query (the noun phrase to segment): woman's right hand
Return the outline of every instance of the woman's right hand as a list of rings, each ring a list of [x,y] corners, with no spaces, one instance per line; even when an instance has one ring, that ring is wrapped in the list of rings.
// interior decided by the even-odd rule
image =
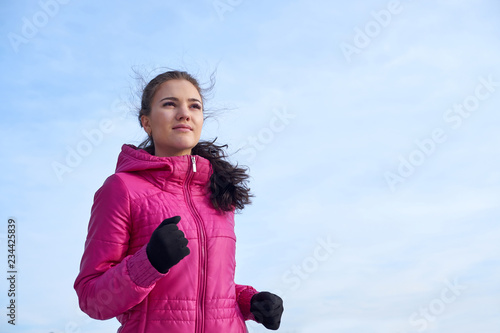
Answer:
[[[147,256],[153,267],[161,273],[164,274],[172,267],[189,254],[190,252],[189,248],[187,247],[188,241],[185,237],[184,233],[178,228],[177,224],[181,218],[180,216],[175,216],[168,219],[165,219],[154,231],[146,248]]]

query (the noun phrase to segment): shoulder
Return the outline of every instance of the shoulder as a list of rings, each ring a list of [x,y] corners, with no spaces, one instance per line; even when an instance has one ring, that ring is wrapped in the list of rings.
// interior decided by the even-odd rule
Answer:
[[[104,210],[107,207],[127,207],[139,197],[144,190],[144,181],[140,176],[133,174],[124,172],[120,172],[111,175],[106,179],[102,185],[96,192],[94,198],[94,204],[100,204]]]
[[[109,191],[128,191],[133,188],[138,184],[137,183],[142,181],[142,178],[137,175],[131,173],[125,172],[118,172],[113,174],[106,179],[103,184],[100,190]]]
[[[96,193],[97,194],[117,194],[121,192],[123,192],[127,190],[126,182],[124,180],[121,175],[120,175],[116,173],[107,178],[104,182],[103,184]]]
[[[135,202],[138,200],[142,200],[146,197],[155,194],[159,191],[157,187],[154,186],[141,174],[133,172],[117,172],[107,178],[102,186],[99,190],[104,197],[112,197],[122,202]]]
[[[94,209],[98,208],[104,210],[108,209],[115,206],[120,206],[129,201],[129,192],[127,187],[125,183],[119,175],[113,174],[106,179],[103,184],[96,192],[94,196]]]

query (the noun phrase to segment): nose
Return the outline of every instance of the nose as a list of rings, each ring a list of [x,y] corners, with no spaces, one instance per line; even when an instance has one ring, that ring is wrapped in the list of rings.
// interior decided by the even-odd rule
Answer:
[[[176,116],[177,120],[189,120],[190,118],[189,108],[187,104],[185,103],[181,103],[178,108],[178,111]]]

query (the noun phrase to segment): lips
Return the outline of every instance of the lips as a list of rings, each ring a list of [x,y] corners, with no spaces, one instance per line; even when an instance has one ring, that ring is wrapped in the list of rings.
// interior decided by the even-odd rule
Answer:
[[[178,125],[177,125],[172,128],[175,130],[188,131],[192,131],[192,127],[188,125],[182,124]]]

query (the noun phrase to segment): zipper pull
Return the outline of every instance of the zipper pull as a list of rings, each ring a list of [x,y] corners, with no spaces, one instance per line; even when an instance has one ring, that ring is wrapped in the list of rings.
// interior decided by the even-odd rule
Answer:
[[[195,156],[191,156],[192,164],[193,168],[193,172],[196,172],[197,171],[196,166]]]

